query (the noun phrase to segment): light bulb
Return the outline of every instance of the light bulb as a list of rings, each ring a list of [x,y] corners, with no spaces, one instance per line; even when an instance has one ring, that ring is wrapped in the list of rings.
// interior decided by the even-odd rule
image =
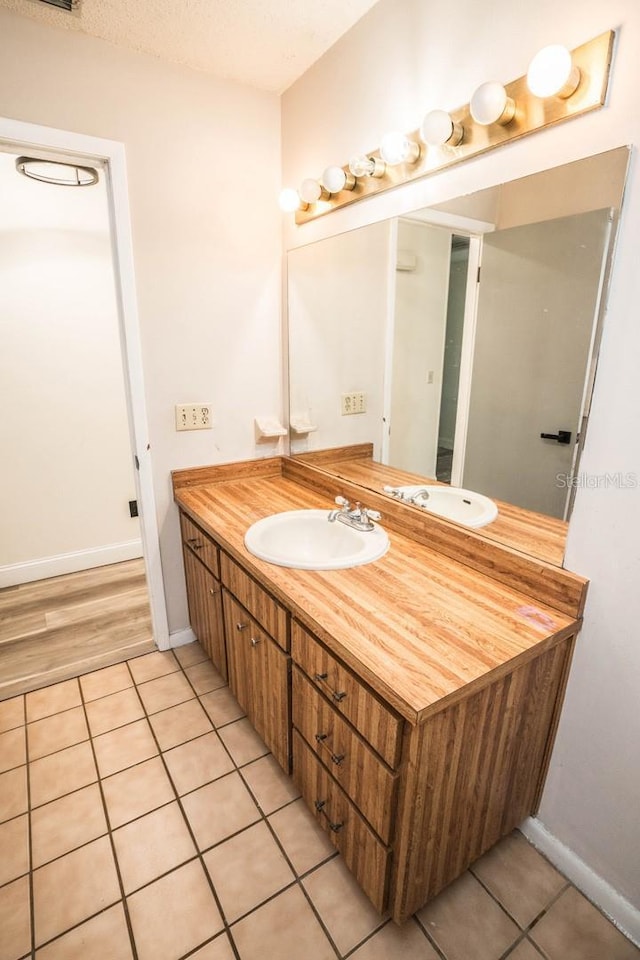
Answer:
[[[356,179],[354,175],[350,172],[347,173],[342,167],[336,166],[329,166],[324,171],[322,175],[321,182],[325,189],[331,194],[336,194],[344,190],[351,190],[355,187]]]
[[[365,155],[359,155],[352,158],[349,163],[349,170],[352,175],[357,178],[370,176],[378,178],[384,176],[386,165],[383,160]]]
[[[302,201],[298,191],[292,188],[284,188],[279,195],[279,205],[281,210],[285,212],[291,213],[301,209],[305,209],[308,205]]]
[[[515,103],[508,95],[503,85],[496,81],[490,81],[483,84],[476,89],[470,101],[470,110],[473,120],[480,125],[485,126],[495,123],[506,125],[512,120],[515,114]]]
[[[322,192],[321,185],[315,180],[311,178],[305,178],[302,182],[298,190],[299,195],[304,202],[311,204],[320,199]]]
[[[545,47],[536,54],[530,63],[527,74],[527,84],[530,91],[534,96],[542,98],[557,96],[565,99],[571,96],[577,88],[581,78],[580,69],[573,64],[572,55],[566,47],[557,44]]]
[[[464,132],[461,124],[455,123],[446,111],[437,109],[430,111],[424,118],[420,130],[421,139],[429,146],[456,146],[462,141]]]
[[[409,138],[405,134],[394,131],[386,134],[382,139],[380,149],[380,154],[383,160],[390,166],[397,165],[403,163],[415,163],[420,155],[420,148],[419,144]]]

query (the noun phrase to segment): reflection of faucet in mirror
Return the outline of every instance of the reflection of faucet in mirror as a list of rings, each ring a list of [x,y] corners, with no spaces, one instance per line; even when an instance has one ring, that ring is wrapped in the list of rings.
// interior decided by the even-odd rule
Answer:
[[[412,477],[389,477],[389,486],[440,480],[485,494],[503,503],[558,519],[559,531],[571,505],[569,497],[584,435],[603,308],[603,292],[610,268],[612,226],[617,223],[629,152],[622,148],[389,221],[376,223],[289,252],[289,355],[291,411],[303,411],[318,429],[311,437],[291,436],[291,454],[372,442],[373,458]],[[551,428],[569,431],[578,442],[560,445],[539,438]],[[341,398],[356,392],[363,398],[359,411],[345,410]],[[333,346],[338,338],[343,346],[337,356]]]

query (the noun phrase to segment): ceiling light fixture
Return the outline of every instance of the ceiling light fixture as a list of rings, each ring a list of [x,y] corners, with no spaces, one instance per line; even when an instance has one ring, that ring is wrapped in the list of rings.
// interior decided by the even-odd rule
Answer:
[[[579,67],[575,65],[570,51],[564,46],[556,44],[541,49],[534,57],[529,65],[527,76],[527,87],[535,97],[545,98],[556,96],[565,99],[571,97],[580,84],[581,74]]]
[[[420,128],[420,138],[429,146],[436,147],[445,145],[450,147],[456,146],[463,141],[464,131],[462,124],[454,122],[447,111],[436,109],[426,114]]]
[[[474,93],[470,102],[470,110],[473,121],[482,126],[488,126],[494,123],[505,126],[515,117],[515,102],[508,95],[503,85],[496,81],[489,81],[479,86]]]

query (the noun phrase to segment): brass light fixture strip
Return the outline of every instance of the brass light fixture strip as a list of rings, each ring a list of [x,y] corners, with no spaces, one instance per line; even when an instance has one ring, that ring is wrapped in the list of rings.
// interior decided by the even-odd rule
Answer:
[[[452,120],[464,126],[463,142],[456,147],[428,147],[421,142],[417,130],[408,135],[421,145],[421,155],[416,163],[388,166],[382,178],[360,177],[352,191],[344,191],[310,205],[307,210],[297,210],[294,222],[301,224],[366,197],[415,180],[547,127],[601,107],[605,102],[610,72],[614,38],[614,31],[608,31],[572,50],[573,63],[580,68],[581,78],[577,90],[567,99],[555,96],[542,99],[531,94],[527,86],[526,75],[504,86],[508,96],[516,102],[515,117],[504,127],[496,123],[487,126],[478,125],[471,117],[469,104],[449,112]],[[366,155],[377,159],[380,155],[377,150]],[[342,168],[348,173],[348,165]]]

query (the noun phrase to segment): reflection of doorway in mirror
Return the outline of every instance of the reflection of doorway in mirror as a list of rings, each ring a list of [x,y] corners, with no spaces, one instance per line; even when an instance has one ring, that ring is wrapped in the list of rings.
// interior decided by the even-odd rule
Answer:
[[[451,255],[446,320],[441,397],[435,479],[447,483],[451,483],[459,386],[469,262],[470,239],[466,236],[453,235],[451,239]]]

